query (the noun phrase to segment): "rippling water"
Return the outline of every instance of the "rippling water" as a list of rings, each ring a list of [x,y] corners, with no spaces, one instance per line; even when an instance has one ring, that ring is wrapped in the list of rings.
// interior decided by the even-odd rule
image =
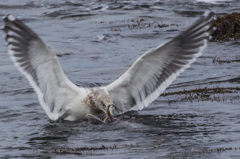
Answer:
[[[37,96],[26,80],[14,67],[7,53],[4,40],[0,39],[0,101],[0,158],[42,158],[46,157],[59,158],[75,158],[79,157],[98,158],[221,158],[240,158],[240,123],[239,90],[207,93],[203,91],[201,95],[192,93],[168,94],[160,97],[148,107],[141,111],[128,113],[122,116],[122,123],[112,123],[107,125],[87,122],[79,123],[65,122],[57,123],[50,121],[38,102]],[[89,87],[107,85],[124,73],[138,57],[146,51],[170,39],[186,28],[209,8],[213,9],[217,15],[240,11],[240,3],[233,1],[220,1],[220,2],[201,0],[194,1],[190,0],[184,0],[180,1],[170,0],[157,1],[153,0],[145,1],[106,1],[54,0],[50,2],[46,0],[36,1],[24,0],[18,1],[0,0],[0,16],[10,13],[20,18],[36,32],[50,45],[54,47],[64,71],[71,81],[80,86]],[[239,62],[216,63],[213,59],[232,60],[239,58],[239,41],[223,42],[225,43],[210,42],[203,54],[192,66],[179,76],[176,81],[164,92],[174,92],[204,88],[220,87],[227,88],[240,86],[240,75]],[[141,25],[137,25],[139,21]]]

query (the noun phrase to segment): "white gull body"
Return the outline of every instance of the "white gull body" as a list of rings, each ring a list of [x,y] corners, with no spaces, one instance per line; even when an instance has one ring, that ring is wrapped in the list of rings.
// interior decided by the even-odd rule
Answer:
[[[207,42],[212,31],[212,25],[211,18],[213,14],[211,11],[207,11],[193,24],[187,29],[166,43],[148,51],[138,58],[132,66],[120,77],[115,81],[106,87],[92,88],[79,88],[66,77],[59,63],[57,56],[53,49],[42,41],[35,32],[34,32],[22,22],[11,15],[8,15],[3,18],[5,23],[4,30],[6,35],[5,38],[11,59],[20,72],[26,77],[37,94],[40,103],[48,116],[52,120],[62,119],[72,121],[85,120],[87,113],[100,118],[104,118],[108,116],[108,112],[115,116],[130,110],[140,110],[147,106],[157,98],[176,78],[182,72],[202,54],[201,51],[207,46]]]

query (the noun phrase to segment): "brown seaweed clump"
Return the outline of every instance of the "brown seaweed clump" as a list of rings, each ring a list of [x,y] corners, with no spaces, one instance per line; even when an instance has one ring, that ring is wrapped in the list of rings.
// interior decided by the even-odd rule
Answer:
[[[236,40],[240,38],[240,13],[234,12],[233,13],[225,15],[219,16],[217,16],[215,21],[214,22],[213,27],[217,28],[216,29],[212,36],[213,37],[211,41],[225,41]]]

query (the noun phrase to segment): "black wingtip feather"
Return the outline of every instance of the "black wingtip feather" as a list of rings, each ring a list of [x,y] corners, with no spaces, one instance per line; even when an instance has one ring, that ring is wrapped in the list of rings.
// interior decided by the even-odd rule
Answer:
[[[29,39],[30,38],[36,38],[38,37],[36,33],[33,31],[27,26],[22,22],[10,14],[7,14],[7,15],[3,17],[3,21],[5,22],[4,29],[3,29],[5,32],[6,33],[10,30],[25,38]]]

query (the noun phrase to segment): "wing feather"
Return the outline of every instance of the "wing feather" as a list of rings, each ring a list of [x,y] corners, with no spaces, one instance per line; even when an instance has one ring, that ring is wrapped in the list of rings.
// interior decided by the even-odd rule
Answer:
[[[107,90],[116,107],[112,112],[116,115],[123,113],[129,110],[140,110],[147,106],[154,100],[175,80],[177,76],[181,73],[193,63],[202,53],[201,52],[207,45],[208,38],[212,31],[212,23],[211,18],[213,14],[211,11],[208,11],[202,16],[193,24],[185,31],[178,35],[174,38],[168,42],[163,45],[161,45],[154,49],[150,50],[137,59],[135,63],[120,77],[114,82],[107,86]]]
[[[4,16],[5,25],[3,30],[4,30],[6,35],[5,39],[7,43],[8,51],[13,62],[20,72],[24,74],[34,89],[38,96],[39,101],[43,108],[46,112],[50,119],[55,120],[59,119],[62,115],[66,112],[65,107],[69,104],[78,96],[79,88],[72,83],[65,75],[60,65],[57,57],[55,53],[52,48],[48,46],[28,27],[20,21],[11,15]]]

